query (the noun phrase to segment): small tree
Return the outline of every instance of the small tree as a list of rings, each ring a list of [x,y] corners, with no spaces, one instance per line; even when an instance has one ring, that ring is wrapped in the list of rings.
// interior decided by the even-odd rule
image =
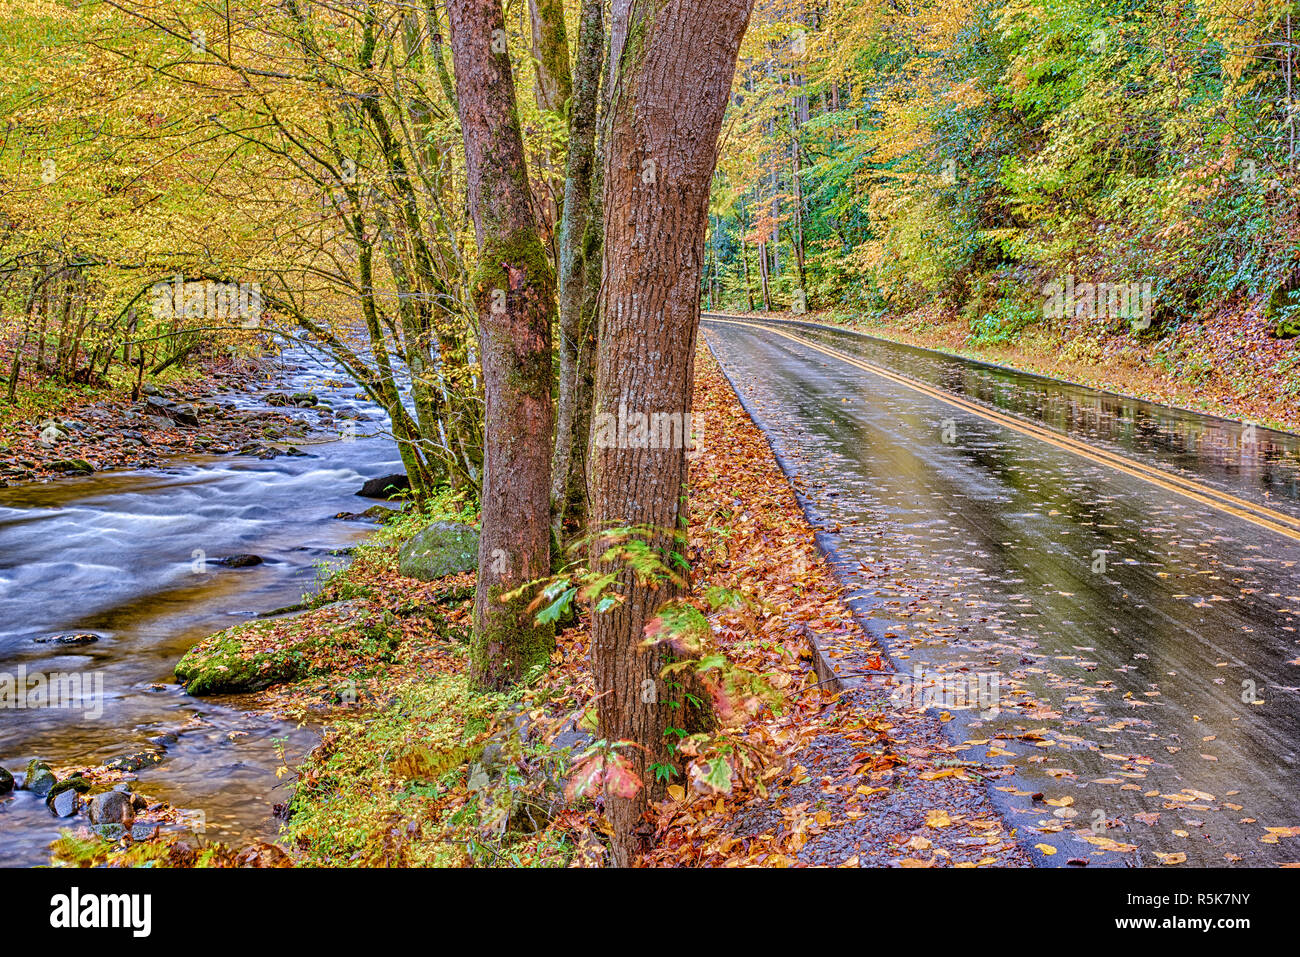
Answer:
[[[482,522],[473,637],[471,674],[481,688],[499,688],[520,681],[532,670],[547,663],[554,646],[553,626],[536,624],[527,610],[527,598],[500,599],[511,588],[549,573],[551,440],[554,416],[552,400],[551,325],[556,313],[553,273],[535,221],[500,0],[450,0],[447,4],[458,106],[466,157],[468,198],[480,255],[469,287],[479,315],[481,360],[485,399]]]

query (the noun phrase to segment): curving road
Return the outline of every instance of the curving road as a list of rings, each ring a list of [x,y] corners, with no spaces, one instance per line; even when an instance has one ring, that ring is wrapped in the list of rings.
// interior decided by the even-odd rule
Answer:
[[[956,758],[1015,772],[992,777],[989,793],[1040,864],[1264,866],[1300,859],[1300,437],[884,341],[819,324],[705,315],[705,339],[803,496],[862,624],[886,647],[898,670],[918,677],[897,689],[950,714]]]

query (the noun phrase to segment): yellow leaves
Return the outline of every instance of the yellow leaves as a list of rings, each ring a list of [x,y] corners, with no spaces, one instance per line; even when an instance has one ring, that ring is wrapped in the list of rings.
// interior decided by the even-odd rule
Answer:
[[[959,108],[974,108],[982,105],[989,99],[988,94],[981,86],[978,78],[970,78],[951,88],[944,97]]]
[[[1220,66],[1225,78],[1235,84],[1242,80],[1243,74],[1258,59],[1255,55],[1266,25],[1271,18],[1259,11],[1253,15],[1243,15],[1240,4],[1234,0],[1208,0],[1204,6],[1203,16],[1207,33],[1222,42],[1225,53]],[[1276,10],[1281,10],[1286,6],[1281,0],[1274,0]],[[1263,6],[1269,6],[1268,0],[1264,0]]]
[[[1115,853],[1129,853],[1137,850],[1137,846],[1116,841],[1100,835],[1092,834],[1082,834],[1083,839],[1103,850]]]
[[[680,785],[670,785],[667,789],[668,796],[674,801],[679,802],[683,801],[685,797],[685,789]]]
[[[1155,852],[1155,856],[1165,865],[1175,865],[1183,863],[1187,860],[1186,854],[1181,852],[1173,853],[1169,853]]]
[[[932,828],[941,828],[950,826],[953,822],[945,810],[934,809],[928,812],[926,818],[926,825]]]
[[[918,773],[918,777],[922,780],[930,781],[950,777],[955,777],[965,779],[966,775],[963,769],[959,768],[945,768],[941,769],[929,770]]]
[[[1279,843],[1279,839],[1283,837],[1293,837],[1300,836],[1300,827],[1266,827],[1266,834],[1260,838],[1260,842],[1269,845],[1274,845]]]

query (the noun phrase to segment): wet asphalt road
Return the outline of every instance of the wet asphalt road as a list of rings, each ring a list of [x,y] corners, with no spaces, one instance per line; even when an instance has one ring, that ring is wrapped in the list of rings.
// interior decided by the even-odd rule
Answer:
[[[887,648],[898,671],[926,677],[900,686],[950,715],[953,740],[970,744],[959,757],[1016,772],[990,783],[990,794],[1040,864],[1262,866],[1300,860],[1300,541],[1009,425],[997,411],[1161,470],[1284,516],[1300,515],[1300,438],[808,324],[736,325],[705,319],[705,339],[800,489],[863,625]],[[783,337],[784,331],[965,398],[996,414],[988,418]]]

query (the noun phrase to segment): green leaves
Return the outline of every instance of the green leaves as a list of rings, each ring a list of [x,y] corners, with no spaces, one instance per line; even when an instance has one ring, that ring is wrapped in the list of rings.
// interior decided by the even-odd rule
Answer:
[[[557,582],[542,591],[546,599],[552,599],[550,604],[535,615],[535,622],[540,625],[552,624],[558,621],[569,611],[573,599],[578,593],[577,586],[564,587],[564,582]]]

